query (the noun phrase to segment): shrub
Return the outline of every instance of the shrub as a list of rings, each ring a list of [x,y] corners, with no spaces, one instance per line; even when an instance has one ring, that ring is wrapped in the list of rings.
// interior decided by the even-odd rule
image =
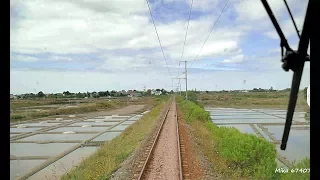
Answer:
[[[193,102],[184,100],[180,97],[178,97],[178,102],[184,118],[188,124],[192,124],[193,121],[198,121],[205,127],[210,135],[212,145],[208,147],[212,148],[205,151],[219,152],[219,157],[224,159],[227,164],[222,167],[229,167],[236,171],[233,173],[239,173],[243,177],[248,177],[251,179],[274,179],[275,175],[274,171],[277,166],[275,159],[276,159],[276,154],[275,145],[263,139],[251,134],[242,133],[235,128],[219,127],[211,121],[210,114],[202,108],[197,105]],[[228,170],[224,170],[229,172]]]

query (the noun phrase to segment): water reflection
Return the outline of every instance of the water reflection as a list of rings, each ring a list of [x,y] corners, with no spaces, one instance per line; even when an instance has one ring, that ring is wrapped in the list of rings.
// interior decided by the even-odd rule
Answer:
[[[262,135],[267,141],[273,142],[272,137],[275,140],[280,141],[282,138],[284,127],[286,114],[286,110],[260,109],[243,109],[221,108],[205,108],[210,114],[213,121],[220,126],[234,127],[244,133],[256,134],[255,133],[249,124],[252,124]],[[276,149],[279,155],[291,162],[295,160],[299,161],[306,157],[310,157],[310,129],[308,124],[302,125],[293,125],[290,131],[290,135],[288,140],[287,147],[285,151],[280,150],[280,144],[276,144]],[[305,116],[305,112],[295,112],[293,120],[293,123],[301,122],[306,123]],[[281,162],[277,160],[278,166],[282,167],[285,166]],[[280,125],[265,125],[269,123],[278,124]],[[262,125],[262,129],[258,127]]]
[[[84,159],[91,155],[93,153],[99,148],[96,147],[81,147],[83,148],[79,148],[50,165],[35,174],[28,179],[33,180],[52,179],[60,179],[63,174],[64,174],[77,165]]]
[[[17,177],[22,175],[25,172],[36,166],[41,164],[42,163],[46,161],[44,160],[10,160],[10,179],[17,179]]]

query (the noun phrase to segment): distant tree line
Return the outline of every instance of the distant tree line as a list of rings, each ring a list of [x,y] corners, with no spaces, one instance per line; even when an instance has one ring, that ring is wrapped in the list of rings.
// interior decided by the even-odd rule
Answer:
[[[16,95],[18,99],[25,99],[44,98],[91,98],[110,97],[124,97],[129,95],[130,94],[134,94],[140,96],[151,96],[152,94],[150,89],[146,91],[141,91],[133,90],[129,92],[130,91],[117,91],[113,90],[109,91],[110,90],[105,91],[93,92],[83,92],[73,93],[69,91],[65,91],[61,93],[54,93],[46,94],[42,91],[41,91],[36,94],[32,93],[28,93],[20,95]],[[164,89],[156,89],[156,91],[161,91],[161,94],[166,94],[169,92]]]
[[[213,91],[198,91],[195,93],[207,93],[205,94],[214,93],[235,93],[240,92],[238,93],[243,92],[277,92],[275,91],[280,92],[290,92],[291,90],[291,88],[287,88],[280,90],[276,90],[272,88],[274,87],[272,87],[268,89],[258,88],[254,88],[251,90],[229,90]],[[303,91],[305,97],[308,95],[306,95],[307,93],[307,87],[300,91]]]
[[[274,90],[272,86],[268,89],[256,88],[254,88],[250,91],[255,92],[273,92],[278,90]]]

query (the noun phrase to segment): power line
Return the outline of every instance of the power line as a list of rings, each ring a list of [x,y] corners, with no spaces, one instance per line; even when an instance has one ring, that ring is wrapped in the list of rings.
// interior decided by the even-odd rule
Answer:
[[[211,34],[213,30],[220,18],[225,9],[226,8],[229,1],[230,0],[226,0],[226,2],[218,17],[215,22],[211,30],[203,44],[199,52],[194,59],[191,64],[190,67],[194,64],[193,63],[196,59],[202,50],[204,46]]]
[[[157,30],[154,20],[152,14],[151,9],[149,3],[149,2],[150,1],[146,0],[149,10],[152,21],[155,29],[156,33],[159,43],[159,44],[161,48],[161,49],[164,59],[165,62],[170,76],[171,78],[171,73],[169,68],[167,62],[163,49],[159,36]]]
[[[186,40],[188,32],[189,23],[191,15],[192,8],[193,4],[193,0],[192,0],[190,9],[189,14],[188,22],[185,36],[183,48],[181,58],[181,61],[183,56]]]
[[[287,0],[284,0],[284,2],[289,13],[294,25],[296,31],[299,38],[300,40],[300,36],[299,31],[296,24],[290,9],[286,1]]]

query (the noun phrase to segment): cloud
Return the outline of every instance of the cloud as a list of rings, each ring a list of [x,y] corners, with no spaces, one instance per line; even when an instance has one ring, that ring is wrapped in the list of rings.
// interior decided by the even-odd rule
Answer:
[[[193,0],[193,9],[196,9],[204,11],[212,10],[212,9],[217,7],[219,2],[218,0]],[[190,0],[186,2],[189,2],[187,3],[191,5],[191,1]]]
[[[282,23],[280,25],[281,29],[283,32],[286,38],[291,38],[292,36],[296,36],[297,38],[297,33],[294,26],[292,21],[291,19],[287,19]],[[300,31],[300,35],[303,25],[304,17],[300,15],[301,16],[295,16],[295,21],[299,31]],[[273,39],[279,39],[279,35],[277,33],[276,29],[272,30],[267,32],[265,32],[265,35]]]
[[[14,61],[27,62],[33,62],[31,63],[38,62],[39,60],[39,59],[35,57],[30,56],[16,55],[10,55],[10,61]]]
[[[39,0],[19,1],[10,1],[10,55],[12,63],[11,70],[13,74],[11,91],[31,91],[37,87],[49,92],[68,89],[76,91],[110,88],[131,88],[143,84],[154,87],[171,87],[171,80],[145,0],[123,0],[106,2],[101,0],[86,1],[82,0],[60,1]],[[223,6],[225,1],[209,0],[194,0],[193,9],[182,59],[181,57],[191,0],[163,1],[149,1],[168,66],[173,76],[180,74],[185,69],[177,63],[182,60],[189,61],[190,71],[190,80],[203,72],[208,76],[215,75],[230,77],[239,78],[235,72],[250,72],[252,77],[254,73],[264,73],[264,78],[273,77],[272,71],[281,71],[279,57],[271,57],[263,59],[257,57],[267,55],[261,53],[256,56],[257,60],[249,59],[252,55],[249,50],[255,47],[263,48],[263,53],[267,51],[275,51],[279,46],[279,40],[270,38],[274,35],[274,29],[260,1],[230,1],[224,13],[200,53],[200,50]],[[269,0],[270,5],[277,16],[284,23],[286,10],[283,2]],[[301,0],[292,0],[288,2],[295,14],[301,11]],[[45,77],[49,78],[48,83],[43,79],[39,85],[35,85],[33,82]],[[208,87],[199,82],[197,86],[204,88]],[[226,79],[222,77],[220,83],[225,84]],[[101,85],[101,78],[106,81]],[[195,66],[190,67],[191,60]],[[285,82],[276,79],[280,84]],[[213,72],[225,72],[216,74]],[[60,82],[64,78],[68,79]]]
[[[110,74],[99,72],[70,72],[29,70],[10,70],[10,93],[17,94],[29,92],[37,93],[37,92],[42,91],[48,93],[62,92],[68,90],[72,92],[101,91],[115,89],[113,90],[131,89],[136,88],[142,90],[146,84],[146,88],[164,88],[168,90],[171,90],[172,81],[163,77],[155,72],[151,72],[146,75],[142,72],[133,73],[129,76],[121,72]],[[218,90],[227,89],[242,89],[265,88],[269,88],[272,86],[276,89],[283,89],[289,87],[291,82],[292,73],[276,70],[271,72],[259,72],[227,71],[213,71],[215,70],[198,73],[188,73],[188,88],[191,89],[197,88],[199,90],[215,90],[218,84]],[[309,85],[310,73],[306,68],[302,78],[301,89]],[[184,87],[184,81],[181,81],[181,86]],[[247,83],[244,86],[243,81],[245,79]],[[172,83],[176,84],[178,81],[176,80]]]
[[[49,59],[56,61],[72,61],[72,58],[70,57],[57,56],[53,56]]]
[[[149,16],[138,14],[143,8],[147,10],[146,6],[139,8],[134,12],[129,9],[131,15],[125,12],[120,11],[116,13],[107,11],[103,13],[95,13],[96,8],[93,7],[99,6],[101,1],[95,1],[95,6],[90,8],[77,1],[64,2],[60,5],[56,2],[39,3],[43,1],[27,1],[25,6],[28,8],[28,18],[20,23],[20,28],[11,30],[11,47],[14,52],[35,53],[44,52],[44,50],[55,53],[92,53],[97,51],[97,49],[104,49],[113,50],[121,48],[130,48],[135,49],[160,47],[153,26],[149,21]],[[174,21],[168,24],[157,24],[158,33],[162,41],[163,46],[170,46],[183,43],[186,21],[179,21]],[[191,21],[188,36],[188,42],[194,43],[195,42],[202,43],[213,23],[211,19],[202,19]],[[240,33],[231,36],[226,30],[221,29],[218,33],[222,32],[228,33],[220,38],[236,36]],[[117,4],[121,8],[122,3]],[[62,12],[71,12],[67,14]],[[115,6],[115,4],[109,6]]]
[[[244,61],[244,56],[242,53],[241,55],[237,55],[230,58],[231,59],[226,59],[221,62],[223,63],[229,63],[227,64],[232,63],[240,63]]]
[[[88,1],[82,0],[75,0],[77,1],[73,1],[73,3],[81,8],[85,8],[95,12],[104,13],[108,12],[123,14],[128,14],[138,12],[146,12],[146,2],[144,1],[120,0],[122,1],[108,1],[106,4],[106,1],[102,0],[92,0]]]
[[[239,2],[235,9],[238,14],[239,21],[240,20],[245,21],[256,20],[254,21],[262,20],[268,18],[268,17],[267,13],[261,1],[251,0],[247,0],[245,1]],[[282,14],[285,7],[282,1],[276,0],[267,0],[268,3],[275,15],[275,16],[280,15]]]

